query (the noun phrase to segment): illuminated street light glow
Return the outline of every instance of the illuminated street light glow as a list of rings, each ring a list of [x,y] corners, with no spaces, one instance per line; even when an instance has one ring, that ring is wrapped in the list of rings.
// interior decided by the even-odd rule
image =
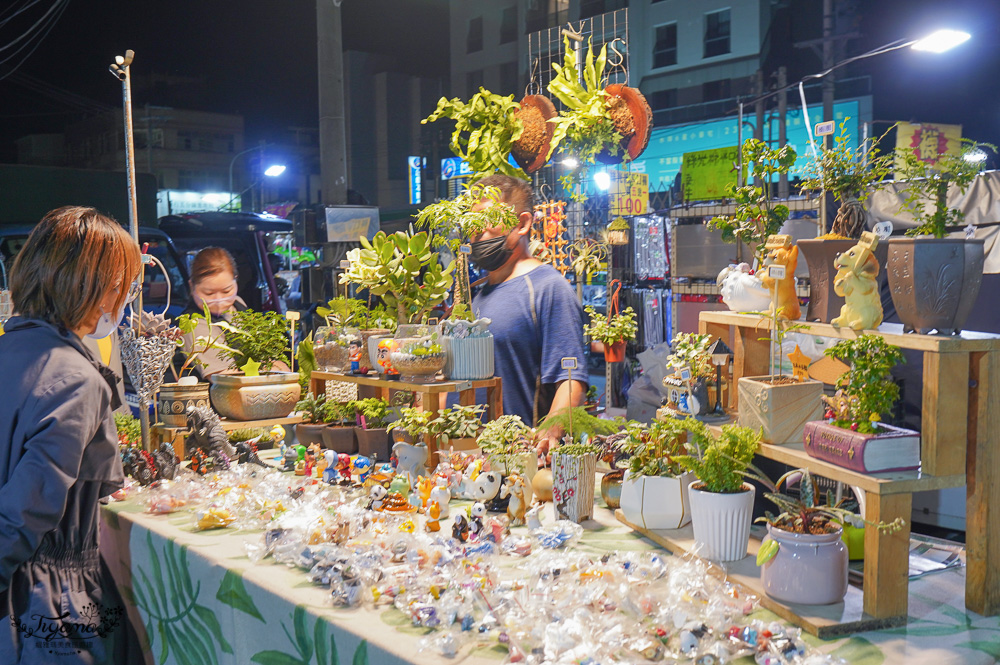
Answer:
[[[287,168],[283,165],[272,165],[265,170],[264,173],[265,176],[274,177],[280,176]]]
[[[911,47],[915,50],[920,51],[925,51],[933,53],[942,53],[951,49],[961,44],[970,39],[971,35],[963,31],[959,31],[946,29],[942,29],[936,31],[925,37],[914,42]]]
[[[571,157],[567,157],[561,161],[561,164],[571,169],[576,169],[579,165],[579,161],[575,157],[569,156]]]
[[[607,191],[610,186],[610,175],[606,172],[603,171],[595,173],[594,178],[595,183],[598,189],[602,191]]]

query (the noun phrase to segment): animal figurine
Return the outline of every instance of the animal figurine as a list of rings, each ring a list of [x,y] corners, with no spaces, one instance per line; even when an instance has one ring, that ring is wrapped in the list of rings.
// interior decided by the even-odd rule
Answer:
[[[158,449],[151,454],[160,477],[164,479],[170,480],[174,479],[179,464],[179,460],[171,443],[165,441],[160,444]],[[255,462],[264,465],[258,458]]]
[[[537,504],[527,512],[525,522],[529,530],[533,530],[542,528],[541,518],[542,504]]]
[[[426,444],[412,444],[404,442],[396,442],[392,449],[393,454],[397,459],[397,473],[408,476],[408,479],[411,485],[415,484],[419,476],[425,475],[425,468],[428,457],[428,450]]]
[[[369,510],[381,511],[384,505],[384,502],[388,492],[384,486],[376,484],[369,489],[369,502],[367,506]]]
[[[288,446],[285,451],[283,459],[282,471],[294,471],[296,464],[298,461],[298,454],[294,446]]]
[[[723,303],[732,311],[740,312],[753,311],[761,311],[767,308],[771,299],[770,294],[761,282],[760,275],[751,274],[751,267],[746,263],[741,263],[737,265],[729,265],[720,272],[717,277],[717,283]]]
[[[405,496],[409,494],[411,488],[411,484],[405,475],[397,475],[391,480],[388,490],[392,492]]]
[[[486,506],[481,502],[475,502],[472,507],[470,513],[471,518],[469,522],[470,538],[474,536],[478,539],[483,536],[483,520],[487,514]]]
[[[761,282],[769,293],[776,289],[777,293],[776,304],[772,301],[769,305],[768,312],[773,312],[776,305],[779,318],[794,320],[800,318],[801,313],[798,298],[795,289],[795,272],[797,265],[798,247],[792,244],[791,236],[785,235],[774,235],[769,237],[765,246],[768,251],[764,261],[764,267],[761,271]],[[783,266],[785,270],[785,277],[777,280],[768,275],[767,268],[773,265]]]
[[[363,483],[371,472],[373,464],[372,460],[364,456],[358,455],[351,458],[350,476],[358,483]]]
[[[422,476],[417,479],[416,490],[420,499],[420,503],[418,507],[426,507],[435,483],[433,479],[427,476]]]
[[[491,512],[506,512],[510,498],[502,491],[504,487],[504,479],[502,474],[498,471],[481,472],[472,484],[471,488],[472,500],[484,503],[486,508]]]
[[[326,461],[326,466],[322,474],[322,481],[328,484],[334,484],[338,482],[340,475],[337,468],[338,458],[338,452],[331,450],[326,450],[324,453],[324,457]]]
[[[314,444],[313,448],[316,460],[314,469],[316,478],[322,479],[326,468],[329,464],[329,461],[320,446]]]
[[[504,537],[509,534],[509,522],[504,515],[494,517],[492,516],[485,519],[480,535],[480,540],[487,540],[499,544],[503,541]]]
[[[462,543],[467,542],[470,536],[470,525],[469,520],[463,512],[458,512],[455,517],[452,529],[452,537]]]
[[[448,486],[448,477],[442,474],[435,475],[435,486],[431,489],[428,501],[438,504],[441,516],[445,518],[449,517],[449,503],[451,496],[451,492]]]
[[[527,506],[525,496],[525,483],[523,478],[520,474],[514,473],[507,477],[504,486],[500,493],[508,497],[508,505],[506,511],[511,526],[519,526],[525,524],[525,514]]]
[[[252,441],[243,441],[236,444],[235,448],[237,455],[237,464],[243,464],[250,463],[265,467],[267,466],[258,456],[257,444]]]
[[[834,280],[834,290],[836,294],[845,298],[845,302],[838,317],[831,320],[831,325],[860,330],[879,328],[883,318],[883,311],[877,281],[880,268],[873,251],[878,243],[878,238],[872,232],[865,232],[855,246],[835,259],[834,266],[837,270]]]
[[[440,524],[441,512],[440,505],[435,501],[431,501],[427,508],[426,530],[429,532],[436,532],[440,531]]]

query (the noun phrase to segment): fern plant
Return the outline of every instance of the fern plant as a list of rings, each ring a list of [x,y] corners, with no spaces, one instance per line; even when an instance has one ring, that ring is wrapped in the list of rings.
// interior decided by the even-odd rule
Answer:
[[[625,425],[625,420],[619,417],[612,420],[602,419],[592,415],[582,407],[565,407],[549,414],[540,421],[537,428],[539,431],[556,430],[571,436],[573,444],[560,446],[557,451],[562,454],[576,454],[597,453],[601,452],[601,447],[591,443],[582,443],[585,434],[587,440],[592,441],[596,435],[607,435],[620,431]]]
[[[688,442],[697,452],[693,454],[678,456],[677,461],[680,465],[694,473],[704,486],[705,491],[717,493],[735,493],[742,490],[744,475],[760,445],[762,432],[756,432],[750,428],[736,425],[723,425],[719,437],[714,436],[706,424],[688,417],[683,423],[689,434]]]

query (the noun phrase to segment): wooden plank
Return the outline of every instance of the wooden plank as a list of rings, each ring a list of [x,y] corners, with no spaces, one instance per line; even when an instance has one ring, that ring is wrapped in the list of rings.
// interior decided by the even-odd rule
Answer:
[[[997,474],[1000,463],[1000,355],[993,353],[972,354],[970,372],[971,386],[968,426],[966,534],[967,567],[966,572],[966,607],[980,615],[991,616],[1000,613],[1000,499],[1000,479]]]
[[[501,377],[494,377],[492,386],[487,387],[487,419],[494,420],[503,414],[502,381]]]
[[[709,573],[721,579],[726,579],[741,588],[744,593],[759,596],[761,605],[810,633],[824,639],[866,631],[905,625],[907,615],[883,618],[877,618],[864,614],[862,590],[850,585],[844,602],[825,606],[785,604],[768,597],[764,592],[755,558],[760,542],[757,538],[751,537],[747,556],[739,561],[716,564],[709,568]],[[691,552],[694,547],[693,532],[690,525],[677,530],[649,530],[628,522],[620,509],[614,512],[618,520],[662,547],[676,554]]]
[[[759,330],[753,327],[734,327],[733,350],[734,354],[730,382],[730,386],[738,386],[739,379],[744,376],[760,376],[769,374],[769,343],[758,338],[768,335],[766,329]],[[731,410],[738,410],[738,389],[731,389],[730,394],[729,405]]]
[[[865,518],[872,522],[883,521],[889,523],[901,516],[905,521],[905,525],[900,531],[890,534],[879,533],[877,529],[865,528],[864,597],[864,611],[875,618],[889,618],[907,614],[910,522],[912,506],[912,494],[880,495],[866,491],[865,506]]]
[[[963,472],[965,468],[969,397],[969,352],[947,353],[923,352],[923,384],[921,422],[921,463],[923,471],[932,475],[949,475]]]
[[[864,333],[876,333],[881,335],[886,341],[899,347],[923,351],[948,352],[996,351],[1000,349],[1000,335],[971,331],[964,331],[958,336],[945,336],[909,334],[902,333],[902,324],[883,323],[878,330],[870,330],[858,332],[850,329],[836,327],[829,324],[796,321],[807,326],[801,332],[840,339],[854,339]],[[761,330],[770,326],[769,322],[760,324],[760,315],[744,314],[725,311],[705,311],[700,313],[699,318],[707,323],[722,324],[753,328],[760,325]]]
[[[337,381],[381,388],[388,388],[396,390],[405,390],[418,393],[426,393],[435,394],[457,392],[471,388],[487,388],[499,381],[498,377],[488,379],[471,381],[443,381],[431,383],[412,383],[400,381],[389,381],[378,376],[362,376],[315,371],[311,374],[312,381],[323,380]]]

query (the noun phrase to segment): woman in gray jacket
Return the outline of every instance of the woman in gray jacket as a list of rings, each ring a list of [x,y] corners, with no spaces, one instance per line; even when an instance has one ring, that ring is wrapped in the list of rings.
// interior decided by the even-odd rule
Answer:
[[[12,266],[11,285],[15,316],[8,321],[0,338],[0,610],[6,619],[0,629],[0,662],[57,664],[141,662],[142,655],[127,652],[135,644],[120,597],[98,551],[99,500],[122,486],[123,476],[112,412],[118,405],[117,377],[95,359],[80,341],[86,336],[102,338],[115,331],[126,305],[136,292],[141,252],[122,226],[91,208],[67,207],[51,211],[32,232]]]

